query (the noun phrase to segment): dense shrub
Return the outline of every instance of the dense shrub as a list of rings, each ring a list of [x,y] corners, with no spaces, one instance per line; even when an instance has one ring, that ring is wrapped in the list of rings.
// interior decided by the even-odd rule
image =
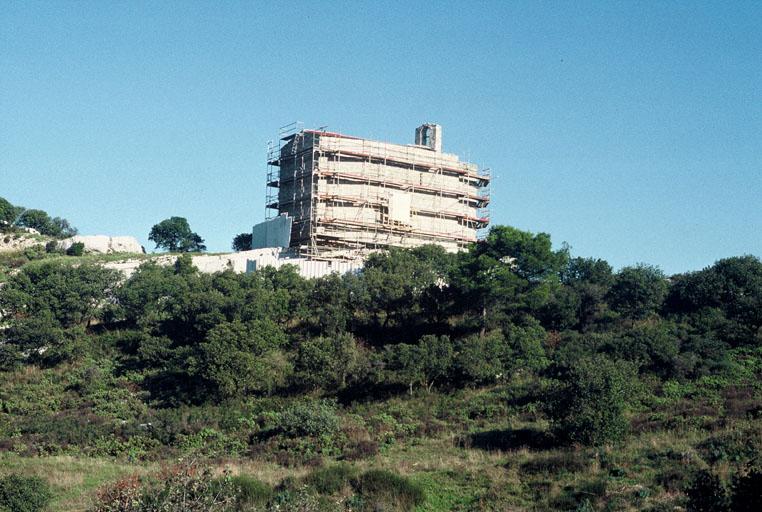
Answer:
[[[314,400],[301,402],[290,406],[278,415],[277,429],[286,436],[295,438],[304,436],[325,437],[333,436],[338,430],[340,426],[340,419],[336,411],[336,403],[326,400]]]
[[[727,488],[717,475],[707,470],[702,470],[696,476],[690,486],[686,491],[686,495],[688,499],[686,506],[687,512],[720,512],[729,511],[729,494]]]
[[[581,359],[573,367],[564,369],[561,373],[559,386],[549,404],[549,413],[553,421],[555,430],[559,436],[569,441],[592,445],[599,445],[622,440],[628,428],[628,423],[624,415],[633,386],[637,379],[634,368],[626,363],[613,361],[604,356],[599,355]]]
[[[0,345],[0,371],[11,371],[15,369],[20,365],[22,358],[21,353],[17,347],[10,344],[5,343]]]
[[[66,255],[71,256],[76,256],[78,257],[83,255],[85,246],[83,242],[74,242],[66,251]]]
[[[473,382],[479,384],[486,384],[493,383],[504,377],[506,370],[506,362],[510,360],[512,353],[500,331],[494,331],[484,336],[473,335],[461,340],[457,345],[454,363],[462,379],[467,382]]]
[[[757,427],[753,428],[732,430],[710,437],[698,445],[699,450],[707,461],[714,463],[721,461],[734,462],[742,462],[750,460],[754,458],[762,453],[762,428]]]
[[[758,468],[751,470],[748,474],[737,477],[734,482],[732,490],[733,492],[731,507],[732,512],[753,512],[759,510],[762,500],[762,470]]]
[[[407,385],[410,394],[412,394],[414,385],[418,384],[430,392],[436,383],[451,372],[452,368],[454,347],[448,336],[424,335],[416,345],[400,344],[385,346],[384,359],[386,367],[386,377],[389,381]]]
[[[356,375],[363,363],[362,354],[353,336],[347,333],[326,337],[320,337],[301,342],[297,349],[295,365],[295,380],[297,384],[306,388],[332,390],[344,388],[351,376]]]
[[[43,510],[51,499],[52,495],[47,482],[37,477],[26,477],[14,474],[0,478],[0,510],[7,510],[10,512],[35,512]]]
[[[655,312],[660,308],[668,290],[668,283],[664,274],[658,267],[644,264],[623,268],[617,273],[608,294],[608,301],[614,310],[631,319],[641,319]]]
[[[256,507],[264,507],[273,496],[273,489],[268,485],[254,478],[247,475],[238,475],[230,478],[230,485],[232,486],[235,497],[236,508],[239,510],[251,510]],[[224,478],[221,482],[223,486],[226,485]]]
[[[63,328],[79,325],[87,325],[98,316],[101,306],[109,300],[119,279],[119,272],[94,264],[85,264],[74,266],[61,263],[42,262],[38,265],[24,267],[21,272],[13,276],[4,287],[0,299],[0,308],[19,319],[31,318],[46,315]]]
[[[655,268],[634,267],[614,275],[609,264],[599,260],[568,259],[567,250],[553,251],[549,237],[497,227],[487,239],[458,254],[448,254],[436,247],[376,253],[362,272],[313,280],[302,279],[292,267],[263,269],[247,274],[198,272],[187,254],[173,266],[145,263],[126,281],[93,265],[53,258],[38,248],[0,256],[0,280],[7,280],[0,295],[0,449],[26,454],[70,453],[155,460],[180,453],[217,458],[247,455],[285,465],[322,465],[325,459],[358,460],[386,451],[393,459],[425,437],[455,438],[461,447],[535,451],[511,466],[522,478],[463,484],[481,497],[502,496],[497,506],[486,498],[477,505],[498,510],[525,506],[532,497],[549,509],[650,507],[658,500],[681,506],[684,488],[699,497],[717,487],[690,479],[706,461],[728,476],[759,455],[760,430],[739,428],[759,418],[761,359],[759,262],[752,258],[721,262],[699,278],[664,279]],[[220,504],[239,509],[268,506],[285,510],[343,506],[356,510],[411,508],[420,490],[405,479],[385,472],[357,476],[349,466],[330,465],[275,491],[248,477],[214,479],[211,485],[198,469],[149,481],[126,480],[107,503],[119,510],[120,499],[171,510],[179,506],[172,493],[203,491],[209,508],[223,506],[206,499],[225,489]],[[662,430],[659,451],[637,446],[611,457],[617,461],[594,467],[585,450],[560,448],[561,443],[603,445],[623,439],[630,411],[643,430]],[[689,427],[700,457],[681,442],[679,450],[661,446]],[[425,489],[462,476],[440,472],[420,476]],[[736,494],[749,496],[756,479],[734,478]],[[659,297],[664,286],[678,287],[665,308]],[[456,391],[462,386],[491,386],[487,389]],[[652,393],[631,394],[636,384]],[[349,498],[348,481],[357,494]]]
[[[357,477],[353,482],[356,491],[362,497],[366,510],[408,511],[421,504],[425,501],[425,494],[422,488],[406,478],[385,470],[371,470]]]
[[[322,494],[335,494],[348,487],[352,478],[355,476],[356,472],[352,466],[345,464],[340,464],[324,468],[319,468],[313,471],[305,478],[305,482]]]

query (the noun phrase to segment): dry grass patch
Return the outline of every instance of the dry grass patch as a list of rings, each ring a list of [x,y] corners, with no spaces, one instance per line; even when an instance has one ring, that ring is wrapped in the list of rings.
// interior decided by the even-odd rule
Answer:
[[[0,457],[0,477],[14,472],[26,476],[38,476],[50,484],[54,494],[50,508],[51,512],[74,512],[85,511],[91,503],[94,491],[103,484],[114,481],[122,477],[133,474],[145,475],[157,470],[157,466],[151,464],[133,465],[107,459],[93,458],[82,458],[70,456],[28,457],[7,454]]]

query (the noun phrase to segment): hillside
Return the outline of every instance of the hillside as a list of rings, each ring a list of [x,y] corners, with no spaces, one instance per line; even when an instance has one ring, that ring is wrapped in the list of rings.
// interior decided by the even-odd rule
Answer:
[[[0,289],[0,452],[0,508],[11,508],[8,495],[52,511],[242,510],[319,511],[751,510],[760,498],[762,423],[762,264],[755,256],[729,257],[701,271],[667,277],[655,266],[639,265],[614,271],[607,262],[552,249],[551,237],[496,225],[485,240],[464,253],[450,254],[435,246],[373,254],[361,273],[306,280],[289,267],[239,274],[230,271],[202,274],[182,255],[170,267],[147,262],[127,279],[102,265],[103,257],[16,253],[1,254],[5,284]]]

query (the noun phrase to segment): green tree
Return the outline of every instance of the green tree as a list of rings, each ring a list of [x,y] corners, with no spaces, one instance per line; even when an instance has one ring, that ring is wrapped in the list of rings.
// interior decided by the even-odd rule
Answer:
[[[17,221],[18,226],[34,229],[43,234],[48,234],[53,229],[52,224],[52,220],[46,211],[36,209],[26,209]]]
[[[538,371],[543,369],[549,364],[544,347],[544,343],[547,335],[545,331],[536,320],[531,319],[523,326],[509,324],[505,326],[504,331],[506,342],[511,349],[512,355],[511,361],[507,363],[506,368],[515,371],[529,370],[530,371]]]
[[[567,288],[572,290],[577,297],[576,328],[584,331],[589,329],[595,322],[600,320],[605,316],[607,309],[606,296],[614,280],[613,269],[606,261],[599,259],[577,257],[570,259],[568,265],[561,274],[561,281]]]
[[[13,205],[8,201],[4,198],[0,197],[0,225],[7,224],[11,224],[15,219],[16,211]]]
[[[200,375],[215,386],[219,395],[224,398],[239,396],[252,392],[270,392],[283,383],[288,375],[288,366],[286,360],[278,350],[285,342],[285,336],[278,326],[268,320],[246,324],[235,322],[227,322],[221,323],[210,329],[205,340],[200,346]]]
[[[13,218],[11,222],[18,216],[17,226],[31,228],[36,230],[43,235],[59,238],[66,238],[77,234],[77,229],[71,225],[69,221],[59,217],[51,218],[47,212],[37,209],[30,209],[24,210],[13,206]]]
[[[169,319],[171,315],[168,307],[175,302],[174,298],[189,292],[190,287],[188,281],[168,267],[161,266],[154,262],[150,261],[141,265],[132,275],[117,291],[117,299],[121,312],[131,325],[148,329],[155,329],[163,322]]]
[[[329,336],[333,336],[346,331],[353,316],[355,307],[361,307],[364,302],[360,296],[362,292],[356,282],[356,277],[350,274],[343,276],[333,273],[315,280],[310,288],[308,299],[309,306],[308,308],[307,323],[311,330]]]
[[[642,319],[655,312],[662,306],[668,287],[668,283],[662,271],[657,267],[644,264],[622,268],[616,275],[607,297],[608,301],[612,308],[626,318],[633,319]]]
[[[203,239],[196,233],[192,232],[187,219],[180,217],[171,217],[160,222],[152,227],[149,236],[149,240],[154,241],[157,248],[163,248],[171,252],[200,252],[206,250]]]
[[[717,475],[708,470],[701,470],[695,477],[693,481],[686,491],[688,499],[686,510],[689,512],[729,512],[730,499],[728,489]]]
[[[669,378],[674,376],[680,344],[676,326],[670,322],[662,321],[654,321],[646,324],[637,324],[621,333],[611,337],[601,346],[601,351],[609,353],[613,357],[617,357],[637,364],[641,370],[657,374],[663,378]]]
[[[668,313],[687,321],[694,327],[704,334],[712,333],[734,345],[750,344],[762,342],[762,262],[756,257],[747,255],[719,260],[713,265],[700,271],[675,276],[666,301],[665,308]],[[706,322],[707,318],[712,318],[713,322]]]
[[[568,257],[567,249],[552,251],[550,236],[544,233],[534,234],[506,226],[494,226],[485,241],[475,244],[469,252],[462,255],[460,265],[454,276],[453,284],[460,294],[459,301],[460,309],[477,315],[480,319],[482,332],[536,311],[546,303],[553,286],[558,280],[558,275],[565,265]]]
[[[352,334],[345,333],[332,336],[315,338],[302,342],[298,346],[294,368],[296,381],[301,385],[314,389],[319,388],[331,390],[345,387],[350,376],[356,375],[363,362],[363,356]]]
[[[75,235],[79,232],[76,227],[72,226],[70,222],[66,219],[58,217],[51,218],[49,233],[44,233],[59,238],[67,238]]]
[[[384,359],[391,378],[408,386],[409,393],[412,394],[414,385],[419,384],[430,392],[437,381],[448,375],[453,365],[453,345],[448,336],[441,336],[427,335],[422,337],[417,345],[402,344],[392,345],[385,347]]]
[[[6,312],[10,318],[18,320],[49,314],[53,320],[64,328],[79,325],[87,326],[97,316],[102,307],[112,299],[114,290],[119,279],[119,272],[94,264],[83,264],[75,266],[54,262],[44,263],[26,267],[6,283],[0,296],[0,310]]]
[[[386,252],[372,254],[366,261],[362,276],[367,295],[367,307],[370,314],[375,318],[377,326],[384,328],[391,325],[410,326],[418,322],[422,311],[422,301],[430,288],[439,286],[446,276],[446,270],[439,265],[447,259],[442,249],[426,246],[413,250],[393,248]]]
[[[549,403],[549,415],[553,422],[554,428],[559,436],[569,441],[590,445],[600,445],[619,441],[625,436],[628,426],[625,414],[633,388],[633,384],[637,379],[634,367],[628,363],[613,361],[604,356],[596,355],[579,359],[573,366],[561,370],[559,377],[558,386]]]
[[[498,381],[505,373],[513,352],[506,342],[501,332],[497,330],[483,335],[472,335],[458,342],[454,358],[454,364],[463,379],[468,382],[474,382],[478,384],[489,384]]]
[[[240,233],[233,238],[232,245],[232,249],[235,251],[242,251],[251,250],[252,246],[252,233]]]
[[[580,322],[580,314],[582,307],[582,302],[580,296],[575,289],[569,286],[562,285],[559,283],[550,287],[550,291],[547,302],[538,308],[534,316],[545,326],[551,330],[560,331],[576,327]]]

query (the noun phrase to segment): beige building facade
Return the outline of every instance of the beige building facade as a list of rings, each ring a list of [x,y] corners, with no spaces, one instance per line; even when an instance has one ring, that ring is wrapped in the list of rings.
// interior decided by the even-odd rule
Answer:
[[[458,156],[442,152],[442,131],[439,125],[425,124],[415,130],[415,144],[399,144],[370,140],[328,131],[299,129],[283,135],[277,147],[272,146],[268,160],[268,217],[287,216],[292,220],[290,246],[301,253],[315,257],[341,257],[364,251],[394,247],[414,247],[431,243],[438,244],[451,251],[457,251],[476,241],[489,222],[488,211],[490,174],[473,164],[460,161]]]

